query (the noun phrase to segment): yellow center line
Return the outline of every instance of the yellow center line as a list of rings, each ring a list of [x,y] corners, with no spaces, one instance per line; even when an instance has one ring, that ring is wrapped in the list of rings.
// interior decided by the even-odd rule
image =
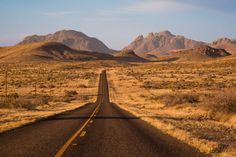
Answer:
[[[79,128],[74,134],[61,148],[56,154],[54,157],[61,157],[66,150],[69,146],[74,140],[82,131],[88,123],[92,118],[94,115],[96,111],[98,111],[99,108],[101,104],[99,102],[99,104],[95,109],[88,119],[87,120],[82,126],[82,127]]]

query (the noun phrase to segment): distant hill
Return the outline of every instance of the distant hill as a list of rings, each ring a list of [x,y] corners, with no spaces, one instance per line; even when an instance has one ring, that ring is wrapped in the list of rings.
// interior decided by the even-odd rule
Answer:
[[[161,31],[163,32],[155,33],[149,33],[148,36],[144,37],[143,35],[138,36],[131,44],[124,48],[125,49],[132,50],[136,52],[134,53],[140,54],[144,54],[146,53],[158,55],[165,55],[165,53],[171,50],[176,49],[174,50],[181,49],[189,49],[198,46],[203,45],[206,43],[185,38],[184,36],[174,35],[171,32],[167,31]]]
[[[25,44],[29,44],[41,42],[59,42],[64,44],[71,48],[78,50],[82,50],[89,51],[104,53],[111,53],[111,51],[104,43],[97,39],[92,37],[90,37],[81,32],[79,32],[72,30],[62,30],[52,34],[44,35],[37,35],[27,36],[24,40],[19,43],[19,45]]]
[[[9,47],[5,47],[0,49],[0,62],[14,63],[23,62],[21,63],[28,62],[41,62],[60,61],[77,61],[98,60],[111,59],[115,58],[112,55],[86,51],[81,51],[73,49],[61,43],[51,42],[44,42],[42,43],[26,44],[13,46]]]
[[[166,56],[166,58],[175,58],[177,60],[189,60],[187,61],[196,60],[204,60],[216,58],[223,57],[231,55],[230,53],[223,49],[212,48],[212,47],[205,45],[186,50],[177,51],[173,52],[170,52],[169,55]]]
[[[135,54],[135,52],[131,50],[124,50],[120,52],[118,52],[115,54],[113,55],[117,58],[116,59],[125,61],[136,62],[146,62],[147,60]]]
[[[231,54],[236,55],[236,40],[227,38],[221,38],[217,40],[210,44],[210,46],[217,48],[221,48],[226,50],[231,53]]]

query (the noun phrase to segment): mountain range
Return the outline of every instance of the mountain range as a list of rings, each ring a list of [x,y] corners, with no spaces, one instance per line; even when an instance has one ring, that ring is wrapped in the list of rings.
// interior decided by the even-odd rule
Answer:
[[[202,45],[205,43],[201,42],[185,38],[184,36],[174,35],[171,32],[167,31],[161,31],[163,32],[155,33],[149,33],[145,38],[143,35],[139,35],[133,42],[123,49],[129,49],[133,50],[138,54],[146,53],[155,54],[164,54],[169,51],[175,49],[187,49]]]
[[[136,39],[122,50],[133,50],[136,54],[141,55],[152,54],[158,56],[162,56],[167,54],[170,52],[188,49],[191,49],[195,47],[206,45],[216,48],[224,49],[228,51],[233,54],[236,54],[236,41],[231,39],[225,38],[221,38],[211,43],[207,43],[187,38],[181,35],[174,35],[168,30],[157,33],[150,32],[145,38],[143,35],[139,35]],[[35,35],[24,37],[26,38],[17,45],[29,44],[43,42],[59,42],[73,49],[80,50],[110,54],[114,52],[114,50],[108,48],[103,42],[96,38],[87,36],[86,34],[73,30],[62,30],[56,32],[52,34],[44,35]]]
[[[60,30],[62,31],[58,31],[52,34],[44,35],[37,35],[27,36],[24,40],[19,43],[19,45],[35,43],[44,42],[58,42],[62,43],[67,46],[74,49],[79,50],[91,51],[95,52],[106,53],[111,53],[111,50],[101,41],[96,38],[92,37],[90,37],[81,32],[76,31],[72,30]]]
[[[161,56],[166,55],[170,52],[189,49],[205,45],[208,45],[214,48],[226,49],[228,51],[233,54],[236,54],[236,41],[226,38],[222,38],[212,43],[207,43],[190,39],[180,35],[174,35],[169,31],[161,31],[163,32],[155,33],[149,33],[145,38],[143,35],[139,35],[136,39],[123,49],[134,50],[138,55],[152,54],[157,56]]]
[[[145,62],[149,60],[155,61],[164,58],[167,60],[173,59],[184,60],[198,60],[221,57],[227,56],[231,54],[236,54],[236,40],[225,38],[221,38],[211,43],[207,43],[186,38],[184,36],[174,35],[168,31],[164,31],[157,33],[149,33],[145,38],[143,35],[139,35],[133,42],[120,51],[116,51],[108,48],[103,42],[96,38],[90,37],[81,32],[79,32],[72,30],[61,30],[52,34],[44,35],[36,35],[28,36],[21,42],[14,46],[4,47],[0,47],[0,62],[26,62],[37,61],[41,62],[56,61],[76,61],[99,60],[111,60],[139,62]]]

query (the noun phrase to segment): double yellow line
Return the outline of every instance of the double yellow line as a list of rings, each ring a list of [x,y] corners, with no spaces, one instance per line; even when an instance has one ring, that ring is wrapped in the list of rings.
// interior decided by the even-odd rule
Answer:
[[[82,126],[82,127],[79,128],[73,135],[60,149],[56,154],[54,157],[61,157],[64,153],[66,150],[75,139],[83,130],[89,122],[94,116],[97,111],[98,111],[101,104],[100,102],[98,105],[90,116],[87,120]]]
[[[98,95],[96,103],[98,103],[97,107],[95,109],[90,116],[82,126],[74,133],[72,137],[70,137],[68,141],[64,144],[56,154],[54,157],[61,157],[64,153],[66,150],[77,137],[83,130],[89,122],[95,115],[95,114],[99,109],[99,108],[104,101],[103,102],[104,97],[103,96],[101,101],[99,97],[99,93],[100,94],[104,92],[104,87],[102,83],[103,83],[104,76],[105,72],[103,71],[100,75],[99,84],[98,91]]]

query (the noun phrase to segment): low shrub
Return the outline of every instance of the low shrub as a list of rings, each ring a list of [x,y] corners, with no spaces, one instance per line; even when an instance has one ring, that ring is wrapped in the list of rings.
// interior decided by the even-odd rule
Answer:
[[[86,88],[88,87],[84,84],[80,84],[79,83],[78,88]]]
[[[77,91],[73,90],[66,90],[65,93],[65,97],[72,97],[76,95],[78,95]]]
[[[194,93],[195,94],[189,93],[173,93],[169,94],[164,94],[157,97],[154,99],[159,99],[161,101],[165,103],[165,105],[174,105],[188,103],[198,103],[199,101],[199,95]]]
[[[223,90],[218,92],[210,95],[204,98],[204,104],[211,110],[212,114],[219,112],[226,113],[226,114],[231,113],[235,114],[236,112],[236,89],[225,89]]]
[[[0,108],[21,108],[29,110],[35,110],[37,106],[44,105],[42,104],[47,104],[49,100],[49,98],[44,96],[40,96],[34,97],[25,96],[19,97],[21,96],[16,95],[16,93],[12,94],[7,96],[9,97],[0,97]]]

